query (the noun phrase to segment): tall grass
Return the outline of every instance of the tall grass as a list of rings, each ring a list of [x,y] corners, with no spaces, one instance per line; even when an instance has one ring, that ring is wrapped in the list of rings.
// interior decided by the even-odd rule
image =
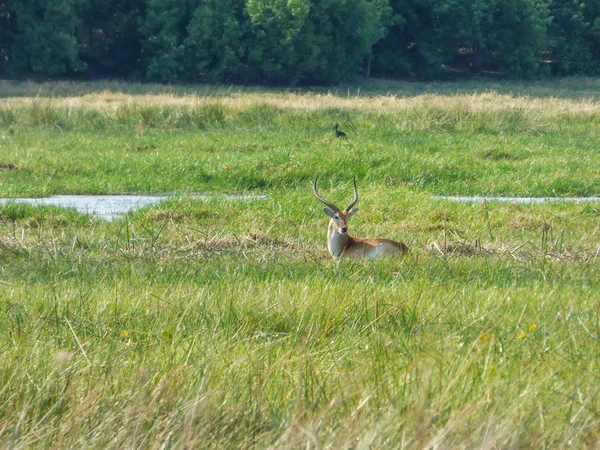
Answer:
[[[570,99],[589,99],[598,100],[600,89],[600,83],[597,78],[575,76],[571,77],[551,78],[530,82],[484,79],[453,82],[410,82],[387,80],[367,80],[359,84],[345,85],[334,87],[284,88],[279,89],[247,86],[176,85],[111,81],[78,82],[72,81],[30,82],[0,80],[0,98],[67,98],[91,96],[122,95],[143,97],[145,102],[152,97],[161,96],[182,97],[194,95],[204,97],[227,96],[249,98],[255,95],[269,96],[274,95],[281,97],[290,94],[322,94],[339,97],[376,97],[394,95],[406,97],[429,95],[452,96],[460,95],[465,96],[491,92],[521,97],[545,98],[550,97]]]
[[[435,448],[598,448],[599,264],[598,204],[461,204],[432,199],[430,194],[599,195],[596,102],[582,98],[547,104],[547,112],[526,101],[513,110],[481,97],[467,108],[468,98],[441,97],[405,108],[376,108],[377,96],[330,102],[317,108],[293,107],[281,92],[236,92],[231,104],[219,89],[215,97],[180,105],[146,104],[147,97],[111,108],[55,105],[53,98],[0,107],[0,161],[14,162],[15,169],[0,169],[0,196],[45,195],[53,193],[260,191],[267,197],[240,203],[224,197],[202,200],[183,195],[109,223],[70,210],[14,204],[0,205],[0,443],[6,448]],[[318,172],[322,195],[341,205],[352,198],[352,174],[359,180],[359,213],[349,222],[352,235],[389,237],[406,242],[412,251],[406,258],[377,261],[331,260],[325,246],[327,219],[309,187]],[[336,121],[350,137],[347,143],[335,139],[332,127]],[[278,105],[264,96],[283,97]]]
[[[226,126],[231,127],[261,126],[302,128],[312,132],[337,120],[360,131],[364,128],[377,129],[394,129],[398,131],[430,131],[482,133],[539,133],[556,132],[567,128],[576,131],[586,131],[598,126],[600,122],[600,108],[594,104],[584,104],[568,101],[518,100],[515,106],[510,101],[494,95],[490,102],[488,93],[470,102],[460,99],[456,101],[438,96],[409,101],[389,100],[389,110],[379,110],[376,100],[345,100],[342,107],[328,107],[327,97],[308,102],[308,112],[303,106],[297,107],[292,99],[290,106],[282,107],[276,106],[280,99],[258,99],[250,102],[227,102],[221,99],[199,102],[193,98],[182,104],[178,101],[177,105],[146,105],[128,102],[108,108],[86,107],[84,103],[76,107],[60,105],[61,101],[35,100],[28,104],[6,105],[0,108],[0,127],[31,126],[62,130],[98,131],[106,130],[159,129],[202,129]],[[494,99],[507,104],[502,108],[487,107],[487,103],[494,105]],[[361,108],[361,103],[366,103],[367,108]]]
[[[561,255],[544,247],[542,232],[534,227],[524,235],[530,247],[504,250],[493,240],[469,247],[449,231],[459,226],[471,231],[462,219],[450,220],[432,241],[442,250],[412,242],[413,255],[403,260],[364,263],[334,262],[322,256],[324,224],[316,208],[298,233],[286,225],[278,229],[270,212],[277,204],[253,205],[258,223],[247,229],[244,223],[252,215],[241,206],[210,202],[205,205],[171,204],[175,215],[141,212],[128,223],[64,225],[53,209],[19,233],[31,214],[3,225],[3,280],[9,288],[2,291],[3,356],[1,363],[4,440],[12,446],[219,446],[336,446],[366,441],[370,446],[468,448],[486,445],[501,447],[575,444],[594,447],[593,413],[598,386],[595,378],[598,286],[598,265],[593,262],[593,239],[568,236]],[[571,220],[560,213],[568,207],[538,207],[538,213],[557,215],[569,224],[579,223],[576,234],[592,229],[592,220],[582,221],[584,210]],[[497,205],[491,215],[510,223],[509,207]],[[496,239],[515,239],[508,227],[498,227]],[[471,208],[458,205],[449,214],[475,214]],[[220,215],[221,228],[203,209]],[[428,207],[417,202],[411,206],[428,215]],[[260,233],[264,223],[272,225],[269,233]]]

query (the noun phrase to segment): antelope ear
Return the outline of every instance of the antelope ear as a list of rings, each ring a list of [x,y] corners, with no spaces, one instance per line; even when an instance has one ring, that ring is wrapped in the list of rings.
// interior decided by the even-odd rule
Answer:
[[[328,216],[332,218],[335,214],[332,210],[326,207],[326,208],[323,209],[324,213]]]
[[[347,216],[350,217],[357,213],[358,212],[358,208],[353,208],[352,210],[348,212]]]

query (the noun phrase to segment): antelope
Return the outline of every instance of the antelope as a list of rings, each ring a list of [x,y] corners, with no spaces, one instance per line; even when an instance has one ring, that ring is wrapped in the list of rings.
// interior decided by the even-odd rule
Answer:
[[[336,137],[347,140],[348,139],[346,134],[342,131],[339,131],[338,128],[338,123],[336,123],[334,129],[336,133]]]
[[[379,257],[405,254],[409,248],[403,243],[383,238],[371,239],[357,238],[351,237],[348,233],[348,218],[356,214],[359,208],[353,208],[358,200],[358,194],[355,176],[353,181],[354,187],[354,200],[342,211],[332,203],[320,196],[317,190],[318,175],[313,184],[313,191],[318,200],[322,202],[326,206],[323,210],[330,219],[327,237],[327,245],[329,252],[335,260],[343,256],[355,258],[375,258]]]

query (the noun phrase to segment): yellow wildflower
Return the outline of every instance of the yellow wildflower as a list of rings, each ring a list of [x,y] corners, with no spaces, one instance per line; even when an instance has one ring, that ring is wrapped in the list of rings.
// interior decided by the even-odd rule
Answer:
[[[481,342],[482,341],[486,341],[488,338],[489,337],[487,332],[483,332],[480,337]]]
[[[530,324],[529,331],[530,333],[534,332],[536,330],[537,326],[536,324],[532,324],[531,326]]]
[[[121,330],[120,332],[120,336],[123,337],[127,337],[129,335],[129,331],[127,330]]]
[[[526,337],[526,333],[524,332],[521,332],[521,334],[520,332],[518,336],[520,339],[524,339]]]

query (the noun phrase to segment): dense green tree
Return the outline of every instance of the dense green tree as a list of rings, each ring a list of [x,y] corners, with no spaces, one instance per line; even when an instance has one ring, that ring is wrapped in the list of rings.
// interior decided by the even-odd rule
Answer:
[[[10,3],[8,1],[0,0],[0,75],[4,72],[9,62],[10,52],[14,30],[13,29],[13,12],[10,7]]]
[[[404,15],[400,13],[396,0],[392,0],[392,10],[393,12],[389,21],[389,27],[385,36],[373,45],[372,52],[373,59],[371,64],[372,72],[377,76],[400,77],[415,76],[413,60],[415,43],[412,39],[408,30],[405,10]]]
[[[391,16],[391,11],[387,0],[292,0],[246,0],[246,11],[250,20],[249,32],[251,45],[248,50],[247,60],[248,66],[260,74],[259,79],[290,84],[305,83],[327,84],[356,79],[360,76],[366,56],[370,55],[372,44],[385,35],[385,27],[382,23],[386,12]]]
[[[370,75],[430,79],[459,74],[464,76],[484,71],[515,78],[539,76],[541,56],[551,61],[555,74],[600,73],[600,2],[571,0],[87,0],[0,0],[0,73],[19,76],[35,74],[51,77],[61,76],[98,75],[172,82],[190,81],[267,84],[330,84]]]
[[[540,61],[546,42],[546,30],[551,19],[547,3],[543,1],[531,0],[495,0],[488,3],[490,19],[486,22],[490,24],[484,31],[484,43],[487,52],[495,52],[498,59],[498,69],[502,71],[508,76],[515,78],[536,76],[539,72]]]
[[[368,23],[367,39],[368,39],[370,45],[366,57],[365,77],[370,77],[371,65],[373,60],[375,47],[379,43],[386,37],[392,25],[395,24],[395,16],[389,0],[372,0],[369,5],[371,18]]]
[[[467,1],[461,0],[452,7],[459,14],[454,14],[453,18],[458,26],[453,58],[448,65],[459,69],[461,65],[457,58],[467,62],[471,71],[477,73],[484,69],[501,73],[513,77],[530,77],[539,74],[539,63],[545,46],[547,25],[550,18],[545,0],[479,0]]]
[[[394,12],[390,32],[386,38],[376,49],[376,73],[392,76],[412,75],[421,78],[436,78],[448,72],[448,68],[461,69],[468,68],[475,73],[485,67],[490,70],[502,72],[509,76],[526,77],[537,75],[539,68],[539,60],[545,44],[547,26],[550,18],[547,4],[542,1],[525,0],[393,0],[391,4]],[[463,54],[470,55],[466,62]]]
[[[86,65],[78,58],[77,33],[81,24],[81,0],[12,0],[12,9],[14,13],[15,30],[11,50],[11,67],[15,72],[34,73],[49,76],[63,75],[83,70]]]
[[[391,4],[393,11],[389,32],[383,41],[376,44],[374,69],[376,74],[395,77],[410,76],[428,79],[438,77],[447,72],[447,68],[457,56],[457,51],[465,42],[472,39],[472,5],[478,1],[468,2],[464,0],[392,0]]]
[[[600,2],[596,1],[585,2],[578,0],[553,0],[550,6],[553,21],[550,27],[550,44],[553,51],[558,73],[563,74],[581,73],[594,74],[600,74]]]
[[[199,4],[199,0],[147,0],[147,11],[145,19],[141,27],[143,42],[142,49],[145,57],[144,61],[147,80],[173,82],[191,79],[190,73],[191,67],[185,56],[185,47],[184,42],[187,36],[187,28],[191,20],[193,12]]]
[[[123,77],[131,77],[139,74],[140,67],[141,45],[140,25],[145,13],[147,0],[86,0],[83,11],[83,26],[79,36],[79,49],[81,57],[87,64],[89,70],[95,74]]]
[[[187,37],[185,41],[186,53],[191,66],[190,75],[193,79],[206,82],[246,82],[247,69],[244,61],[248,42],[243,30],[247,28],[243,0],[204,0],[195,10],[187,31]]]
[[[297,84],[305,74],[310,73],[313,67],[312,55],[306,43],[311,40],[312,31],[308,25],[308,18],[311,5],[309,0],[247,0],[245,10],[249,20],[249,37],[252,44],[248,52],[248,64],[265,81],[271,83]]]
[[[205,0],[195,11],[188,29],[188,36],[185,43],[194,66],[194,72],[203,80],[235,81],[276,84],[331,83],[355,78],[360,75],[364,57],[369,54],[372,44],[384,36],[386,27],[382,24],[385,14],[392,16],[387,0],[271,0]]]
[[[379,31],[383,29],[381,23],[382,15],[378,10],[378,4],[363,0],[321,0],[312,2],[309,17],[311,38],[306,40],[305,44],[310,59],[312,70],[305,77],[306,82],[325,83],[334,83],[358,78],[363,71],[365,58],[371,53],[372,46],[379,38]]]

